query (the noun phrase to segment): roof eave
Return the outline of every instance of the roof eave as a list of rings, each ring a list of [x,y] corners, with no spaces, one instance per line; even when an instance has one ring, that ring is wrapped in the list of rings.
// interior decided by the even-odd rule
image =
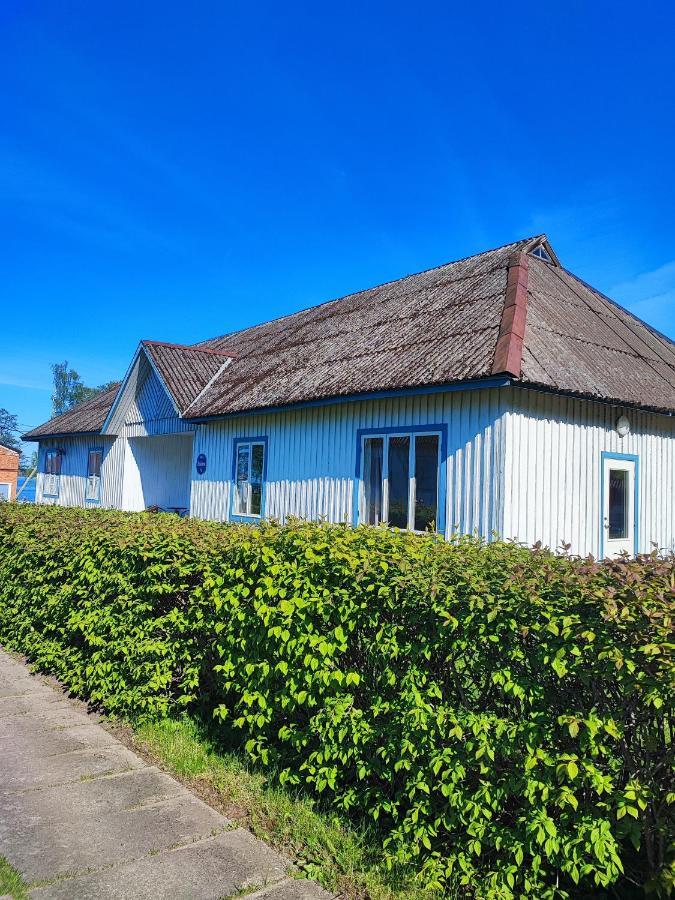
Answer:
[[[534,390],[538,392],[552,394],[592,402],[600,403],[609,406],[620,408],[630,409],[647,413],[662,415],[670,418],[675,417],[675,408],[658,407],[620,399],[607,397],[587,392],[568,390],[537,382],[523,379],[514,379],[511,383],[513,387]]]
[[[403,396],[505,387],[512,383],[511,377],[506,375],[495,376],[491,375],[480,378],[434,384],[339,395],[335,395],[287,404],[255,407],[243,410],[190,417],[185,417],[185,421],[196,424],[250,415],[268,414],[312,407],[316,407],[369,400]]]

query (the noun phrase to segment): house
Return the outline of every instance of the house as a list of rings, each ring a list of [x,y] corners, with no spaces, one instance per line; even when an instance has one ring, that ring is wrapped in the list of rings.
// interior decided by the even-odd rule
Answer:
[[[543,234],[191,346],[142,340],[121,384],[31,431],[24,439],[39,441],[38,502],[138,510],[159,506],[207,519],[254,522],[263,517],[298,517],[357,523],[387,522],[397,527],[501,536],[601,556],[675,547],[675,344],[564,268]]]
[[[20,452],[4,443],[0,443],[0,502],[12,500],[16,498],[19,466],[20,462]]]

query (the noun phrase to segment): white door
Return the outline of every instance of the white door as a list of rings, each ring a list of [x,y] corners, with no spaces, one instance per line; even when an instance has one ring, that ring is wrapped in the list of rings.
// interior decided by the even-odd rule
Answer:
[[[635,556],[635,492],[636,462],[632,459],[605,457],[603,461],[603,489],[604,505],[603,516],[604,538],[604,557],[613,558],[624,552]]]

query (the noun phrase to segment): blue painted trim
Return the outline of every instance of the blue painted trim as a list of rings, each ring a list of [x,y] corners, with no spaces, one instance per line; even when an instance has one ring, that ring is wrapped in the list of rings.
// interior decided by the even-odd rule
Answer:
[[[90,437],[98,435],[101,432],[95,431],[90,431],[88,432],[77,432],[55,433],[45,434],[30,438],[27,439],[23,437],[20,439],[28,442],[35,442],[40,443],[49,440],[76,437]]]
[[[639,554],[639,457],[634,454],[626,454],[601,451],[600,474],[601,499],[600,508],[600,559],[605,559],[605,529],[604,522],[605,500],[605,487],[604,472],[606,460],[631,461],[635,464],[633,513],[634,521],[634,554]]]
[[[56,481],[56,493],[50,494],[44,492],[44,487],[42,493],[42,498],[46,497],[52,499],[58,499],[60,495],[60,481],[61,475],[60,471]],[[43,461],[43,476],[46,475],[47,458],[48,454],[53,453],[59,456],[58,448],[45,448],[45,455]]]
[[[381,428],[365,428],[357,430],[357,441],[353,496],[353,511],[352,520],[354,525],[358,525],[359,517],[359,502],[360,492],[363,440],[365,436],[393,435],[432,434],[440,435],[439,479],[438,486],[438,511],[437,532],[445,536],[445,526],[447,493],[448,425],[443,423],[431,423],[422,425],[406,426],[392,426]]]
[[[509,386],[513,380],[508,378],[498,377],[436,385],[431,385],[405,389],[395,389],[383,391],[361,393],[317,399],[298,403],[255,408],[239,412],[222,414],[200,417],[186,417],[184,421],[202,423],[246,416],[284,412],[292,410],[328,406],[354,402],[460,391],[476,390],[480,389]]]
[[[103,471],[103,462],[105,451],[102,446],[94,446],[88,448],[87,455],[87,477],[85,485],[85,504],[99,505],[101,501],[102,473]],[[98,496],[95,498],[87,498],[86,496],[88,479],[89,479],[89,457],[92,452],[100,452],[101,456],[101,472],[99,476],[98,487]]]
[[[229,521],[240,522],[254,522],[262,520],[265,516],[266,502],[266,492],[268,457],[268,436],[264,435],[249,437],[239,437],[233,439],[233,448],[232,471],[230,491],[229,516]],[[236,514],[233,512],[236,483],[237,453],[239,444],[257,443],[262,444],[264,448],[263,455],[263,465],[261,495],[261,510],[260,515],[248,515]]]

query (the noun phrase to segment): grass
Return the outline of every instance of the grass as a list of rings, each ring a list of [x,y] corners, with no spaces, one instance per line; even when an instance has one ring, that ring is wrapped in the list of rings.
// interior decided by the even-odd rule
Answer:
[[[349,827],[307,799],[276,786],[268,776],[251,768],[241,755],[217,749],[202,726],[192,719],[185,717],[178,720],[166,720],[137,727],[131,738],[132,746],[188,785],[210,804],[269,844],[289,856],[307,877],[316,879],[327,889],[349,900],[430,900],[431,894],[414,883],[412,872],[390,871],[385,868],[380,842],[369,830]]]
[[[0,856],[0,896],[4,895],[8,895],[17,900],[28,900],[28,886],[18,871],[7,861],[5,857]]]

